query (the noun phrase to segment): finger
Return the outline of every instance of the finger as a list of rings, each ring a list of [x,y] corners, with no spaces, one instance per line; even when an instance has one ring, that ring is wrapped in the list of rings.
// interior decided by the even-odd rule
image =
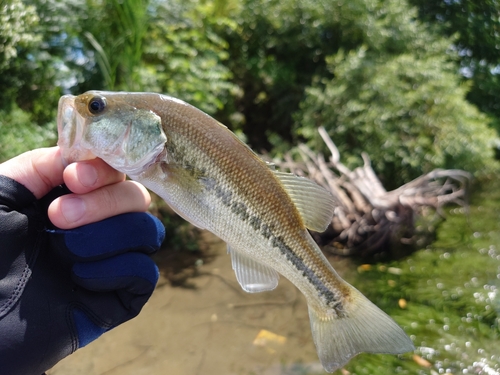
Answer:
[[[67,166],[63,173],[64,182],[71,191],[78,194],[84,194],[101,187],[123,181],[125,180],[125,175],[122,173],[117,171],[100,159],[96,158],[96,159],[73,163]]]
[[[151,258],[144,254],[132,252],[94,262],[84,263],[76,263],[72,269],[72,278],[74,282],[83,288],[76,291],[81,304],[95,316],[99,317],[99,325],[108,328],[113,327],[136,316],[140,311],[153,292],[159,277],[159,270]],[[84,292],[86,289],[95,293]]]
[[[29,151],[0,164],[0,174],[12,178],[23,185],[34,194],[38,200],[45,195],[53,188],[63,183],[63,173],[64,167],[60,153],[59,147],[52,147],[50,148],[43,148]]]
[[[151,254],[159,249],[165,237],[165,229],[161,221],[149,213],[139,212],[141,213],[128,213],[112,217],[98,222],[85,225],[72,230],[53,231],[50,238],[53,249],[57,249],[63,256],[73,261],[86,262],[108,258],[123,253],[133,251]]]
[[[104,259],[99,261],[82,263],[76,263],[73,267],[73,280],[86,289],[105,292],[117,290],[124,290],[133,295],[150,295],[154,289],[159,277],[159,272],[157,266],[150,257],[143,253],[131,252]]]
[[[62,229],[69,229],[95,222],[124,213],[131,212],[144,212],[148,209],[151,199],[149,193],[144,186],[133,181],[125,181],[111,185],[108,185],[92,191],[86,194],[70,194],[62,196],[54,200],[50,205],[48,211],[49,218],[54,225]]]

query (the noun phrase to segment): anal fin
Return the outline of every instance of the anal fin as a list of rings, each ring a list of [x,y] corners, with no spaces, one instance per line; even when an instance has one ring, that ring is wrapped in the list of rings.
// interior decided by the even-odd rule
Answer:
[[[278,285],[279,275],[277,271],[233,249],[228,244],[228,253],[230,253],[232,262],[232,267],[235,272],[238,281],[243,290],[250,293],[254,293],[273,290]]]

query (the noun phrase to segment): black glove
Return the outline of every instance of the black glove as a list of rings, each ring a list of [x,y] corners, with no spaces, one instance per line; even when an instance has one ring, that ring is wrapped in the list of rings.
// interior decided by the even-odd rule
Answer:
[[[64,193],[62,187],[54,189],[49,196],[37,201],[31,192],[18,183],[4,176],[0,176],[0,375],[39,375],[79,348],[91,342],[110,329],[136,316],[152,294],[159,276],[157,267],[148,255],[158,249],[164,237],[164,228],[160,221],[148,213],[133,213],[121,215],[71,230],[61,230],[52,228],[46,214],[48,205],[53,198]]]

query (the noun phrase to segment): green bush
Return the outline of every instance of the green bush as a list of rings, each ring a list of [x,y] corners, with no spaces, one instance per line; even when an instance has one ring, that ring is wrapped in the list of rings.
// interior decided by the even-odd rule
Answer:
[[[487,127],[490,119],[465,100],[469,87],[461,82],[454,61],[457,55],[450,47],[452,41],[431,34],[420,24],[414,20],[417,12],[406,10],[404,4],[392,1],[383,3],[384,16],[373,16],[362,46],[347,52],[343,50],[326,58],[327,67],[333,77],[318,76],[313,84],[306,91],[306,95],[294,117],[296,133],[306,139],[315,150],[327,151],[317,133],[317,126],[324,126],[338,147],[345,164],[352,168],[361,164],[361,152],[365,151],[372,159],[374,168],[389,188],[395,187],[435,168],[460,168],[475,173],[492,164],[493,144],[496,139],[495,133]],[[394,27],[398,19],[399,27]]]
[[[0,162],[4,161],[26,151],[37,148],[51,146],[55,144],[57,135],[56,124],[52,123],[41,126],[34,124],[31,119],[30,114],[16,107],[9,111],[0,111]]]
[[[346,54],[340,53],[328,59],[329,68],[335,73],[335,78],[321,80],[307,90],[306,99],[302,102],[300,111],[295,114],[298,133],[310,142],[314,149],[326,151],[317,134],[317,127],[321,125],[325,127],[338,147],[345,163],[351,168],[361,163],[361,152],[366,151],[372,159],[374,167],[386,180],[398,184],[408,181],[435,168],[459,168],[474,172],[480,170],[492,160],[495,133],[487,127],[488,119],[464,99],[468,88],[459,84],[458,77],[449,69],[442,69],[450,65],[441,56],[435,56],[419,59],[411,54],[377,57],[362,49]]]
[[[235,28],[235,23],[224,17],[216,17],[213,10],[209,4],[200,4],[194,1],[172,1],[159,5],[151,18],[148,32],[148,36],[144,42],[144,50],[143,63],[140,68],[139,75],[143,90],[161,92],[180,98],[208,113],[213,114],[222,109],[228,101],[230,96],[235,94],[237,87],[230,81],[232,74],[229,68],[223,65],[223,61],[228,60],[227,42],[214,31],[214,23],[223,24],[230,28]]]

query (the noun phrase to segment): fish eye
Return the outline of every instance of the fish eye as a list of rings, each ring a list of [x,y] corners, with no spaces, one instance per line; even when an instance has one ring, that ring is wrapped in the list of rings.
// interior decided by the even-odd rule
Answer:
[[[103,112],[106,107],[106,101],[104,97],[96,96],[89,101],[88,107],[89,111],[93,114],[98,114],[102,112]]]

